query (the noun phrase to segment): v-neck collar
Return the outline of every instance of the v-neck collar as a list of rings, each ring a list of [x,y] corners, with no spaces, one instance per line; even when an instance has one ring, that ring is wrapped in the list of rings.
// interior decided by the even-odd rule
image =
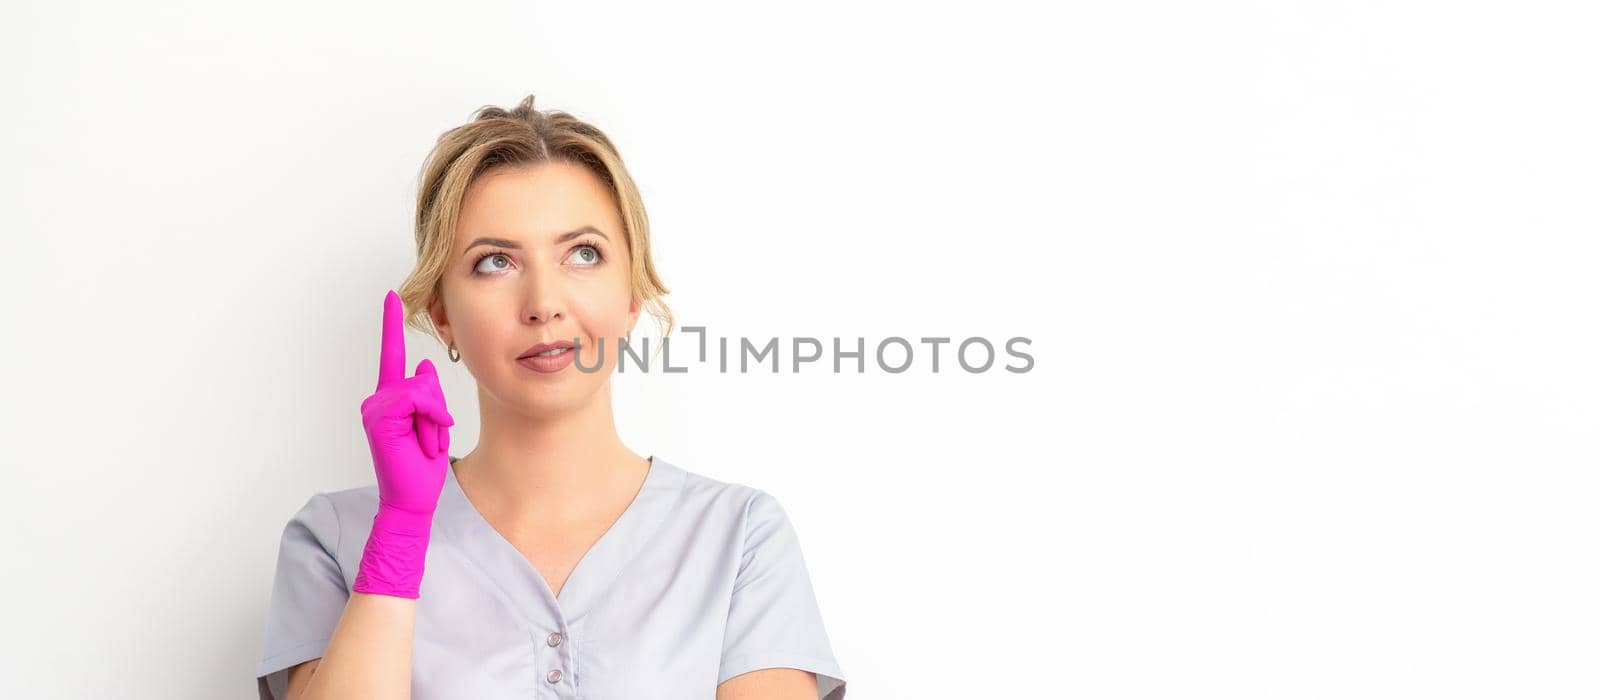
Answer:
[[[631,503],[605,533],[584,553],[563,584],[559,596],[554,594],[546,580],[527,559],[488,522],[465,495],[456,477],[452,458],[435,515],[435,525],[506,597],[510,605],[531,624],[548,624],[551,615],[570,623],[582,618],[603,595],[630,561],[640,552],[676,503],[685,476],[682,470],[652,454],[644,482]]]

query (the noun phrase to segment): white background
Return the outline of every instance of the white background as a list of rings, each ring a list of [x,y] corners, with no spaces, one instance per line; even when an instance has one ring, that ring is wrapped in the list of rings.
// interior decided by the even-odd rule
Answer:
[[[732,337],[1029,336],[1036,367],[1026,374],[917,365],[905,374],[624,375],[614,379],[620,432],[634,450],[777,495],[795,522],[851,698],[1574,698],[1600,695],[1597,437],[1600,155],[1596,20],[1585,3],[1089,3],[807,3],[802,5],[531,3],[52,3],[10,4],[1,23],[4,372],[3,697],[249,698],[281,527],[311,493],[373,483],[357,407],[374,384],[382,296],[410,270],[416,169],[435,138],[485,104],[513,105],[524,94],[597,123],[616,140],[642,189],[654,228],[656,259],[680,322]],[[433,340],[410,335],[411,363],[433,357],[459,423],[452,452],[463,455],[477,439],[474,381]]]

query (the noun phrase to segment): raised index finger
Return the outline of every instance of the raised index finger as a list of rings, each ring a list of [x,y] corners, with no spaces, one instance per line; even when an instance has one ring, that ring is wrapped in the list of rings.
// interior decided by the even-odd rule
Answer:
[[[390,290],[385,298],[383,315],[378,384],[379,389],[405,379],[406,363],[406,355],[404,335],[404,311],[402,302],[394,291]]]

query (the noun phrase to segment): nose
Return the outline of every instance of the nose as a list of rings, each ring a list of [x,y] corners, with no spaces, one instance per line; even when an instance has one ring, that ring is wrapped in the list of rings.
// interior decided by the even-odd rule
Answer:
[[[563,315],[563,291],[560,287],[560,278],[558,273],[544,274],[529,275],[531,288],[525,302],[524,318],[532,322],[549,322],[561,319]]]

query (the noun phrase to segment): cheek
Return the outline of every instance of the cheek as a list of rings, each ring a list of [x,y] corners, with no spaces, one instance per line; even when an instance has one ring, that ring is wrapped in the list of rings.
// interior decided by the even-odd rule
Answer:
[[[475,299],[476,303],[463,304],[454,313],[450,321],[458,338],[471,338],[471,343],[479,347],[492,348],[499,348],[516,341],[517,324],[506,322],[507,312],[503,306],[498,306],[485,299]]]
[[[625,336],[630,319],[628,311],[628,300],[626,296],[608,295],[604,298],[589,296],[573,300],[571,306],[576,320],[580,321],[584,331],[592,337],[605,337],[613,343],[617,338]]]

